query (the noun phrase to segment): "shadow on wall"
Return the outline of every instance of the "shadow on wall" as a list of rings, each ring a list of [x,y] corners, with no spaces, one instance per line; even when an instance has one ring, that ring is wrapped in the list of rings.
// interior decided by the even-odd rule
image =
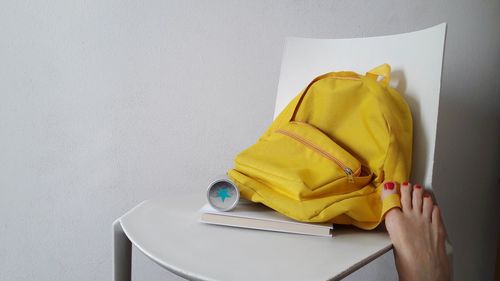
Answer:
[[[446,94],[442,91],[440,106],[435,162],[433,177],[434,191],[439,200],[439,204],[447,229],[449,238],[454,247],[454,263],[460,265],[467,264],[471,267],[460,272],[468,274],[463,280],[474,280],[473,276],[479,272],[493,272],[496,254],[495,245],[489,244],[497,239],[500,225],[498,218],[500,211],[500,205],[497,201],[500,197],[500,185],[498,181],[500,166],[500,126],[500,112],[494,109],[494,105],[484,101],[478,96],[472,97],[471,93],[464,93],[465,89],[454,89],[452,85]],[[480,260],[482,262],[470,262]]]
[[[415,94],[406,92],[407,86],[406,78],[404,73],[401,69],[392,70],[391,79],[397,83],[395,88],[405,99],[409,105],[412,113],[413,123],[413,146],[411,179],[417,182],[423,183],[427,176],[426,172],[426,168],[428,164],[429,147],[428,138],[422,122],[420,101],[415,98]]]

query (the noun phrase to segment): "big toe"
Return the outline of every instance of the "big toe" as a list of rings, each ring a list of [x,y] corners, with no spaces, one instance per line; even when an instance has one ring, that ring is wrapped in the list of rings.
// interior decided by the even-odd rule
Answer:
[[[383,186],[382,192],[381,195],[382,200],[386,198],[386,197],[390,195],[398,193],[397,192],[397,186],[395,182],[385,182]]]

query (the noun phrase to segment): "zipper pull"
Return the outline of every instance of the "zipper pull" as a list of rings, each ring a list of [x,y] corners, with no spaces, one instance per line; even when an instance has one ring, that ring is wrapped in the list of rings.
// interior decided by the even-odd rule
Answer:
[[[347,168],[347,167],[343,169],[347,176],[349,184],[350,183],[354,183],[353,171],[349,168]]]

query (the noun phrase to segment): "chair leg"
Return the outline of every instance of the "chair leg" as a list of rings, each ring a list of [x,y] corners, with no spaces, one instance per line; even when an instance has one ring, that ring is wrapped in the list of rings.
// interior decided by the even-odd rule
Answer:
[[[113,224],[113,281],[131,281],[131,267],[132,251],[131,242],[125,234],[118,219]]]

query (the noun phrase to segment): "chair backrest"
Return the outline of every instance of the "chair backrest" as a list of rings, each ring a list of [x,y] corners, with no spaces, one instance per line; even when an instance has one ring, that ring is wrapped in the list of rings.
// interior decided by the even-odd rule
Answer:
[[[374,67],[384,63],[389,63],[392,67],[391,85],[405,97],[413,113],[414,131],[412,175],[411,180],[432,188],[432,181],[435,143],[441,81],[441,77],[446,29],[446,24],[444,23],[433,27],[419,31],[388,36],[346,39],[329,39],[287,38],[282,63],[274,116],[275,118],[296,94],[315,77],[326,72],[346,70],[350,70],[363,74]]]

